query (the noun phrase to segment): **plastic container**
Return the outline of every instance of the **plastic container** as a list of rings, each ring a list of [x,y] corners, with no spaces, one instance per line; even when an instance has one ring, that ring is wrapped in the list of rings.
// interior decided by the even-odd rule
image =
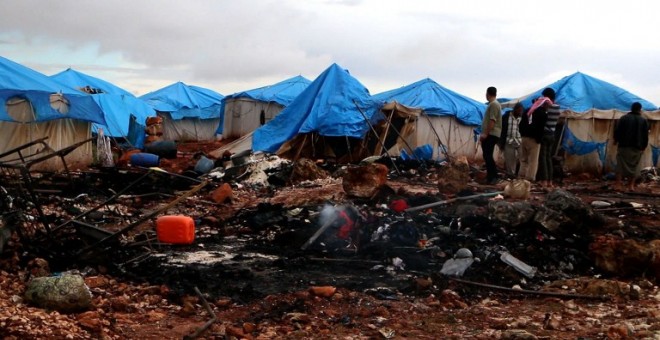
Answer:
[[[214,161],[202,155],[194,167],[194,171],[198,173],[199,174],[205,174],[211,171],[214,167]]]
[[[190,244],[194,241],[195,235],[195,225],[194,221],[191,217],[180,215],[166,215],[158,218],[156,222],[156,227],[157,237],[160,243],[181,244]]]
[[[161,140],[157,141],[145,145],[144,150],[145,152],[150,153],[157,155],[162,158],[173,159],[177,158],[177,145],[175,141],[165,141]]]
[[[159,156],[154,154],[148,153],[137,153],[130,156],[130,162],[132,166],[151,167],[155,167],[159,166]]]

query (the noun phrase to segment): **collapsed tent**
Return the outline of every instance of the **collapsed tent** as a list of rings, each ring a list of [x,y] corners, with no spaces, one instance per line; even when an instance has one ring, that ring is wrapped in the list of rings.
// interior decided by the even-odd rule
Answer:
[[[93,77],[70,68],[50,77],[63,84],[86,93],[92,94],[93,99],[99,104],[103,111],[106,123],[105,125],[93,124],[92,129],[94,133],[101,127],[106,136],[127,138],[130,144],[138,148],[142,147],[144,143],[146,119],[155,116],[157,112],[143,101],[138,99],[129,92],[101,79]]]
[[[254,151],[270,152],[295,158],[299,156],[312,157],[352,157],[354,149],[367,147],[361,143],[370,127],[366,120],[378,121],[383,117],[379,113],[380,103],[371,98],[368,89],[337,64],[333,64],[322,73],[288,106],[270,122],[254,131],[252,147]]]
[[[55,150],[63,149],[91,138],[91,123],[106,124],[101,108],[89,95],[59,83],[45,75],[0,56],[0,99],[4,105],[0,105],[0,154],[44,137],[48,137],[47,142],[50,147]],[[92,143],[86,143],[72,151],[64,158],[69,166],[86,166],[92,163]],[[62,162],[57,158],[52,158],[34,165],[30,170],[53,171],[63,170]],[[34,154],[40,151],[36,145],[23,152]],[[10,162],[11,155],[0,159],[0,162]]]
[[[217,131],[225,138],[237,138],[248,134],[270,121],[295,99],[311,82],[311,81],[301,76],[296,76],[277,83],[247,91],[240,92],[224,97],[222,101],[223,122]]]
[[[139,97],[157,111],[157,115],[163,118],[162,129],[163,140],[190,141],[200,141],[213,140],[217,130],[222,121],[221,108],[222,95],[209,89],[178,82]]]
[[[649,139],[650,144],[642,158],[642,167],[657,165],[652,163],[652,148],[660,145],[660,111],[656,105],[612,84],[580,72],[576,72],[530,94],[504,103],[502,107],[511,107],[520,101],[526,109],[530,107],[534,100],[540,97],[544,88],[552,88],[556,93],[555,103],[560,106],[562,119],[564,123],[558,133],[558,137],[562,140],[563,148],[566,153],[564,166],[570,171],[577,172],[596,172],[611,171],[615,168],[616,160],[616,146],[613,142],[613,131],[617,120],[631,110],[632,103],[639,102],[642,106],[644,115],[649,121],[651,128]]]
[[[480,126],[486,105],[443,87],[431,79],[427,78],[403,87],[373,95],[374,99],[385,102],[396,102],[411,108],[421,109],[421,115],[426,117],[416,120],[414,131],[408,139],[407,144],[414,148],[430,145],[433,147],[433,158],[437,159],[442,158],[445,151],[451,156],[465,156],[469,159],[475,157],[476,144],[475,127]],[[400,142],[400,150],[406,150]],[[384,114],[388,114],[387,109]],[[443,146],[447,150],[442,150]]]

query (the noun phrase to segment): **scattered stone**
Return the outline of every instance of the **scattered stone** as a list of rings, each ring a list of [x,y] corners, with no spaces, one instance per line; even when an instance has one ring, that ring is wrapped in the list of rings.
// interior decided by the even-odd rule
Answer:
[[[25,295],[25,300],[39,307],[65,312],[72,312],[86,310],[91,306],[92,300],[91,293],[81,275],[68,275],[45,277],[40,277],[32,279],[27,285]]]
[[[226,183],[223,183],[223,184],[212,192],[211,197],[213,201],[219,204],[222,204],[227,202],[227,201],[232,199],[233,195],[233,191],[230,184]]]
[[[96,311],[89,311],[80,314],[76,317],[81,327],[82,328],[94,333],[98,333],[102,331],[103,325],[100,314]]]
[[[502,334],[502,335],[501,339],[510,340],[536,340],[537,338],[538,337],[524,330],[516,329],[513,330],[505,330]]]
[[[309,288],[309,291],[312,295],[317,296],[324,297],[328,298],[333,296],[334,295],[336,291],[336,287],[330,286],[314,286]]]

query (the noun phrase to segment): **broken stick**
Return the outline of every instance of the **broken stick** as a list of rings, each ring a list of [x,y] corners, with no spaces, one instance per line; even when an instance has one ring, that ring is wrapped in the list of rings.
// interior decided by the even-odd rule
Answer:
[[[200,327],[192,334],[184,336],[183,339],[188,340],[196,339],[198,337],[205,331],[214,323],[217,321],[217,317],[199,289],[195,285],[194,290],[199,297],[201,301],[207,312],[212,318],[205,323],[205,324]]]

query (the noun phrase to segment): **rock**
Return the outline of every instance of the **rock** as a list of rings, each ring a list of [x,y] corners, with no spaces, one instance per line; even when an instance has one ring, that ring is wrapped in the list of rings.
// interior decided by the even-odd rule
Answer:
[[[557,211],[548,208],[544,206],[539,206],[533,220],[538,223],[542,226],[547,230],[553,233],[558,234],[562,234],[563,231],[570,231],[572,225],[572,221],[567,217],[561,213]]]
[[[515,329],[513,330],[507,330],[502,333],[502,335],[501,339],[514,340],[536,340],[537,338],[536,336],[524,330]]]
[[[329,176],[328,172],[318,167],[315,162],[309,159],[305,158],[301,158],[293,164],[293,169],[291,175],[291,181],[295,183],[303,181],[313,181],[319,179],[325,178]]]
[[[244,333],[249,334],[254,333],[257,329],[257,328],[256,324],[248,322],[244,322],[246,323],[243,323],[243,329]]]
[[[50,276],[49,264],[46,259],[40,258],[36,258],[29,261],[27,266],[29,270],[30,274],[32,278]]]
[[[375,195],[378,191],[387,181],[388,168],[382,164],[370,164],[368,165],[348,168],[343,178],[342,186],[344,190],[348,195],[358,197],[369,198]]]
[[[534,218],[536,211],[530,203],[526,202],[511,202],[501,200],[497,201],[489,201],[488,207],[490,218],[495,221],[501,223],[506,226],[516,227],[529,222]]]
[[[100,315],[97,311],[87,311],[89,312],[82,313],[77,316],[77,320],[82,328],[94,333],[98,333],[102,331],[103,325]]]
[[[35,278],[28,282],[26,289],[25,296],[26,301],[40,307],[65,312],[72,312],[86,310],[91,306],[92,300],[91,292],[80,275],[61,275],[63,276],[43,277]]]
[[[468,306],[455,291],[447,289],[442,291],[442,292],[439,298],[441,305],[447,308],[466,309]]]
[[[110,301],[113,310],[116,311],[123,312],[127,312],[131,310],[130,301],[128,297],[124,295],[123,296],[119,296],[111,298]]]
[[[640,243],[634,240],[627,239],[625,240],[611,236],[599,236],[589,246],[589,253],[598,268],[607,272],[623,276],[627,276],[640,275],[644,273],[648,275],[660,278],[660,240],[654,240],[647,243]]]
[[[225,203],[233,197],[233,192],[230,184],[226,183],[223,183],[223,184],[212,192],[211,197],[213,201],[219,204]]]
[[[109,281],[106,277],[100,276],[91,276],[85,278],[85,284],[90,288],[102,288],[107,286],[111,283]]]
[[[336,290],[336,287],[330,286],[314,286],[309,288],[309,292],[313,295],[315,296],[326,297],[331,297],[335,294]]]

